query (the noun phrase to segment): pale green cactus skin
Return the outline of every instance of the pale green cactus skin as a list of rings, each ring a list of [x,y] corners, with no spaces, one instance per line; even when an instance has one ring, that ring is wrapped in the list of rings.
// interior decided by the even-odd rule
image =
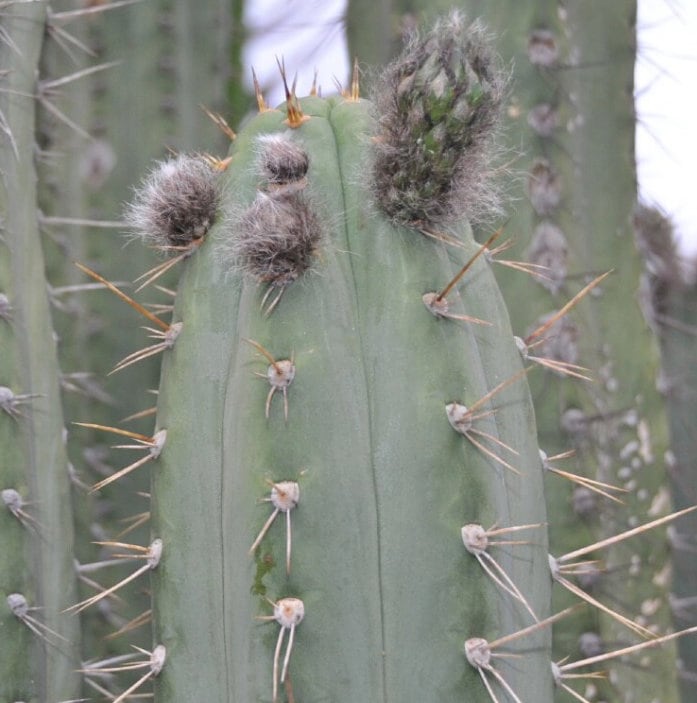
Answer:
[[[524,379],[511,385],[491,403],[500,410],[484,426],[516,450],[520,477],[484,456],[448,424],[444,406],[455,399],[468,405],[521,369],[505,310],[487,263],[480,259],[452,300],[457,309],[492,322],[493,327],[476,327],[431,316],[421,301],[422,294],[441,288],[476,247],[465,223],[457,229],[465,250],[448,249],[413,230],[393,227],[370,207],[371,193],[360,185],[372,129],[369,102],[307,99],[302,108],[311,117],[292,134],[310,155],[309,189],[326,232],[314,270],[290,286],[269,318],[259,310],[263,289],[229,270],[220,256],[226,238],[235,236],[234,228],[223,221],[188,264],[179,286],[175,314],[184,329],[164,364],[156,425],[167,430],[167,443],[153,470],[153,535],[164,540],[164,558],[152,577],[156,641],[167,646],[167,662],[155,685],[156,701],[191,701],[205,689],[207,701],[271,700],[273,652],[279,625],[254,621],[272,610],[264,598],[302,597],[306,616],[297,629],[290,670],[296,701],[352,700],[487,701],[489,695],[462,653],[465,638],[479,636],[491,639],[530,624],[530,616],[493,585],[461,543],[459,530],[466,523],[513,525],[545,522],[532,408]],[[254,170],[255,136],[285,130],[283,112],[271,111],[252,119],[235,143],[226,183],[227,209],[238,212],[250,204],[260,181]],[[549,593],[545,529],[536,529],[528,544],[498,558],[541,618],[547,614]],[[550,701],[552,692],[547,631],[526,639],[524,661],[515,667],[500,666],[509,683],[524,700]],[[285,531],[280,516],[253,557],[247,552],[269,513],[267,481],[298,480],[301,502],[292,513],[293,540],[291,577],[285,575]],[[297,372],[288,394],[289,416],[285,423],[281,398],[274,397],[268,421],[263,415],[268,386],[253,374],[269,365],[243,338],[259,342],[278,359],[294,356]]]
[[[80,696],[79,620],[60,613],[76,600],[76,582],[72,557],[73,537],[71,495],[58,383],[59,379],[39,233],[35,171],[32,156],[35,152],[35,109],[36,73],[43,37],[46,6],[45,2],[10,4],[3,9],[3,30],[11,36],[15,46],[0,41],[1,65],[9,67],[0,99],[0,107],[5,127],[0,146],[1,177],[0,182],[0,289],[12,306],[8,318],[0,320],[0,385],[10,388],[16,398],[26,397],[15,408],[15,418],[6,408],[0,411],[0,489],[15,489],[22,498],[21,512],[14,513],[0,503],[0,676],[0,701],[52,702],[73,699]],[[27,614],[36,620],[50,644],[31,633],[26,621],[18,619],[8,608],[7,596],[21,592],[31,609]]]
[[[77,9],[71,0],[52,1],[50,20],[93,51],[90,55],[68,42],[56,31],[45,31],[39,68],[44,84],[101,64],[106,68],[61,85],[46,98],[79,128],[67,124],[39,103],[38,139],[45,150],[61,155],[38,162],[39,206],[48,220],[44,249],[49,279],[54,290],[88,282],[73,262],[82,262],[116,282],[131,282],[163,258],[127,240],[122,210],[140,176],[170,149],[177,151],[206,150],[217,152],[227,147],[227,139],[200,107],[203,103],[214,112],[235,104],[237,116],[224,112],[232,122],[243,113],[239,61],[242,34],[240,27],[241,2],[174,2],[155,0],[110,8],[105,3],[67,22],[55,13]],[[155,404],[145,390],[157,388],[160,357],[148,359],[122,373],[106,376],[115,363],[148,340],[137,314],[107,291],[91,290],[56,296],[61,308],[53,310],[60,364],[70,386],[72,373],[92,373],[90,388],[99,389],[91,396],[72,391],[62,396],[68,421],[91,422],[149,433],[153,417],[123,423],[123,418]],[[94,546],[94,539],[117,538],[134,515],[149,508],[145,495],[150,481],[147,467],[121,483],[88,497],[82,490],[74,508],[78,537],[73,556],[82,564],[104,560],[117,550]],[[132,645],[151,647],[151,633],[146,626],[111,640],[104,637],[149,608],[149,596],[136,581],[118,592],[123,601],[106,600],[82,615],[84,655],[93,659],[133,652]],[[112,438],[102,432],[69,424],[69,452],[84,485],[99,479],[92,456],[100,455],[116,469],[132,457],[128,452],[107,452]],[[93,577],[108,584],[132,573],[131,564],[109,567]],[[148,542],[148,524],[122,538],[137,544]],[[151,288],[146,294],[151,302],[170,303],[172,298]],[[69,218],[95,220],[106,226],[71,225]],[[177,278],[173,275],[158,282],[166,286]],[[94,591],[85,587],[80,595],[89,597]],[[123,286],[132,294],[135,287]]]
[[[545,481],[552,553],[557,555],[636,525],[670,509],[663,455],[668,447],[665,411],[655,386],[658,363],[656,344],[636,302],[642,263],[634,247],[630,222],[636,198],[633,128],[635,117],[632,99],[636,8],[635,1],[562,3],[552,0],[529,3],[506,0],[425,2],[396,3],[397,9],[418,21],[456,5],[472,17],[480,17],[495,35],[497,49],[512,68],[505,134],[511,149],[512,177],[507,191],[514,199],[504,230],[518,245],[500,258],[526,261],[536,224],[546,220],[563,229],[568,249],[565,273],[558,266],[550,273],[560,284],[554,295],[524,274],[496,266],[496,274],[508,303],[515,333],[523,336],[534,328],[537,317],[561,307],[592,276],[614,268],[599,297],[583,301],[570,316],[578,327],[579,363],[591,369],[595,383],[559,378],[548,372],[530,379],[536,410],[540,445],[549,455],[575,448],[577,457],[556,464],[560,468],[629,488],[620,507],[600,497],[591,515],[573,520],[572,484],[550,474]],[[669,564],[665,530],[661,529],[601,555],[610,569],[593,591],[612,607],[664,631],[671,629]],[[601,698],[616,701],[677,701],[674,654],[670,646],[661,652],[653,651],[638,666],[611,664],[611,686],[601,685]],[[589,610],[555,627],[555,657],[579,656],[579,636],[585,631],[598,632],[608,649],[628,638],[625,629]],[[538,158],[547,159],[560,177],[559,203],[548,189],[549,202],[536,204],[545,214],[536,213],[525,187],[528,173]],[[571,436],[559,426],[564,409],[579,407],[588,419],[584,433]],[[528,119],[533,107],[549,103],[556,111],[556,124],[532,126]],[[536,52],[532,61],[529,41],[536,30],[545,30]],[[568,602],[566,592],[555,586],[555,610]]]
[[[519,185],[519,201],[505,229],[519,244],[507,258],[526,260],[535,226],[546,219],[560,227],[567,239],[567,276],[556,267],[552,275],[562,284],[555,296],[519,272],[496,271],[508,301],[516,334],[525,335],[539,315],[558,309],[592,275],[614,269],[600,295],[582,302],[570,316],[578,326],[579,363],[593,370],[594,383],[556,378],[550,373],[531,379],[542,448],[550,454],[574,448],[577,456],[559,467],[628,488],[623,507],[599,498],[595,513],[576,522],[570,519],[571,487],[558,477],[550,475],[545,483],[550,519],[550,539],[554,555],[621,531],[669,510],[664,460],[668,445],[665,410],[655,386],[658,366],[657,348],[636,301],[642,264],[631,235],[631,217],[636,199],[633,129],[635,119],[632,93],[635,50],[635,2],[562,4],[558,3],[463,2],[465,10],[481,17],[499,37],[497,48],[515,66],[507,115],[510,144],[525,153],[514,168],[530,170],[537,158],[546,158],[560,176],[561,202],[538,214]],[[608,569],[594,590],[615,609],[665,631],[671,628],[669,567],[665,530],[661,529],[601,554]],[[641,666],[611,665],[611,686],[602,687],[605,700],[629,701],[677,700],[673,647],[646,656]],[[596,614],[578,619],[579,629],[598,632],[608,648],[627,639],[626,629]],[[547,65],[531,62],[529,39],[538,30],[548,30],[556,45],[557,58]],[[558,125],[547,136],[530,127],[529,112],[540,103],[551,103],[558,112]],[[555,628],[557,658],[575,653],[579,631],[566,624]],[[581,408],[590,420],[581,434],[569,434],[562,427],[563,412],[570,407]],[[564,592],[557,589],[557,607],[566,602]],[[585,274],[577,284],[572,277]]]

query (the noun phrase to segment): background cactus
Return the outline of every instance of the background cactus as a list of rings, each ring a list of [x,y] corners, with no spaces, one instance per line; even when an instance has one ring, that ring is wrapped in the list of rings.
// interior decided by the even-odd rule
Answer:
[[[3,39],[0,43],[0,62],[7,68],[0,100],[3,137],[0,143],[1,182],[0,187],[0,290],[3,296],[3,312],[0,321],[0,443],[2,450],[0,457],[0,540],[2,544],[0,568],[0,697],[4,701],[63,701],[80,696],[79,656],[80,638],[79,621],[59,614],[76,599],[76,576],[73,566],[73,522],[68,462],[65,451],[57,359],[46,286],[40,237],[35,168],[31,157],[36,142],[34,133],[36,74],[42,42],[46,5],[40,2],[11,4],[3,9]]]
[[[690,280],[692,273],[679,256],[676,248],[672,223],[666,214],[657,208],[641,205],[636,208],[633,220],[635,236],[645,264],[641,301],[647,320],[658,333],[661,346],[661,372],[658,387],[665,399],[668,414],[671,438],[671,453],[667,462],[674,506],[678,509],[695,503],[694,474],[692,468],[695,446],[693,427],[695,393],[697,389],[694,366],[694,336],[697,330],[695,283]],[[686,515],[674,524],[670,541],[673,556],[673,584],[671,594],[671,605],[677,627],[693,626],[696,621],[694,594],[697,590],[697,574],[693,540],[695,521],[693,515]],[[692,693],[692,680],[697,669],[697,637],[686,637],[678,643],[681,688],[683,700],[688,701]]]

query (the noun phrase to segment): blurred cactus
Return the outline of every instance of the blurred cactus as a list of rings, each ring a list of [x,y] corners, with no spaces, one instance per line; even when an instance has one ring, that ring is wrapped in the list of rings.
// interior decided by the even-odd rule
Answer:
[[[46,3],[9,3],[3,9],[3,25],[0,40],[0,62],[5,69],[0,97],[0,120],[2,124],[0,196],[0,288],[3,298],[0,326],[0,490],[0,541],[2,545],[0,564],[0,698],[4,701],[63,701],[80,696],[80,640],[79,621],[60,614],[76,598],[76,576],[73,565],[73,522],[69,469],[65,449],[56,348],[50,315],[40,237],[35,165],[36,139],[34,128],[36,116],[37,70],[44,34]]]
[[[661,370],[658,387],[666,401],[671,437],[671,451],[667,461],[674,506],[678,509],[697,503],[694,462],[696,451],[694,425],[697,394],[697,378],[695,370],[695,337],[697,333],[697,291],[689,261],[683,261],[678,253],[672,223],[665,213],[654,207],[638,205],[633,220],[635,238],[645,264],[641,300],[646,319],[658,334],[661,346]],[[694,515],[686,515],[675,523],[670,535],[670,543],[673,556],[673,576],[671,602],[676,628],[682,628],[697,625],[697,561],[695,557],[697,524]],[[683,700],[690,701],[693,695],[694,678],[697,672],[697,636],[689,636],[679,642],[679,675]]]

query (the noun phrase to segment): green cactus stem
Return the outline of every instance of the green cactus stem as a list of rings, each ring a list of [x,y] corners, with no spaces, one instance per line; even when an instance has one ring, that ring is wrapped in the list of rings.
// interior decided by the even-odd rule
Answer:
[[[546,486],[553,553],[566,552],[662,514],[670,508],[663,461],[668,438],[662,403],[655,389],[656,348],[636,302],[641,262],[634,248],[629,225],[636,195],[633,137],[634,111],[632,95],[635,48],[635,1],[563,3],[552,0],[530,3],[505,0],[464,0],[456,4],[496,32],[498,50],[513,69],[505,109],[505,132],[514,176],[505,190],[515,198],[505,230],[518,244],[513,255],[491,254],[490,259],[503,263],[496,270],[514,322],[514,332],[525,338],[599,272],[616,269],[609,280],[544,336],[550,337],[528,352],[548,362],[545,372],[530,378],[542,448],[552,457],[551,467],[605,484],[573,484],[550,473]],[[605,569],[584,575],[583,586],[614,609],[661,632],[669,628],[669,565],[663,529],[619,545],[606,556]],[[611,661],[610,685],[599,683],[601,698],[616,701],[676,700],[675,665],[670,646],[647,653],[639,667]],[[607,649],[627,636],[622,627],[588,610],[555,627],[557,658],[583,652],[593,638]],[[419,12],[419,19],[452,6],[452,1],[396,3],[405,14]],[[557,609],[569,601],[558,589]]]
[[[0,286],[5,302],[0,328],[0,397],[0,444],[3,448],[0,460],[0,530],[2,546],[0,561],[0,698],[4,701],[64,701],[80,697],[79,656],[79,620],[60,614],[76,597],[76,579],[72,555],[73,531],[69,469],[64,446],[64,431],[59,392],[59,376],[39,232],[35,169],[32,156],[36,153],[35,118],[38,62],[44,35],[47,3],[9,3],[3,10],[3,31],[0,47],[1,64],[6,67],[0,99],[3,134],[0,143],[1,178],[0,183]]]
[[[642,306],[648,322],[658,332],[661,349],[661,373],[659,387],[667,406],[671,440],[671,455],[668,464],[673,501],[677,510],[697,503],[693,465],[695,453],[694,413],[697,394],[697,380],[694,362],[694,341],[697,334],[697,286],[689,279],[693,272],[686,270],[690,262],[681,261],[676,246],[673,225],[668,216],[659,209],[639,204],[635,211],[633,221],[635,237],[645,265],[641,296]],[[692,557],[697,519],[693,513],[676,522],[670,540],[673,556],[673,575],[671,602],[676,628],[694,626],[697,620],[694,596],[697,592],[697,565]],[[697,637],[693,636],[678,641],[679,663],[679,678],[683,700],[689,701],[693,691],[692,680],[697,669]]]
[[[156,427],[167,430],[167,443],[153,468],[152,525],[165,547],[161,565],[152,575],[155,639],[167,646],[168,662],[155,684],[155,700],[190,701],[205,688],[210,701],[286,700],[439,701],[490,700],[479,674],[502,686],[486,668],[476,671],[465,658],[464,641],[477,636],[491,639],[520,630],[549,611],[545,516],[532,410],[506,311],[487,263],[481,256],[448,299],[450,309],[491,323],[478,326],[432,314],[422,301],[424,294],[441,289],[478,249],[464,220],[450,229],[461,245],[455,248],[390,223],[362,175],[370,166],[371,137],[377,130],[372,105],[362,100],[307,98],[288,111],[265,111],[249,122],[234,144],[225,178],[223,218],[186,266],[179,286],[174,318],[184,326],[175,346],[165,354]],[[499,587],[461,542],[463,524],[535,527],[529,543],[504,552],[491,545],[496,559],[528,603],[528,608]],[[493,659],[509,685],[525,700],[551,701],[552,692],[547,630],[539,629],[526,640],[524,657],[515,668]],[[305,152],[309,169],[293,169],[279,185],[273,149],[280,144],[283,154]],[[451,427],[445,409],[454,402],[472,410],[464,434]],[[287,246],[293,230],[305,242],[300,259]],[[247,253],[257,239],[265,265]]]

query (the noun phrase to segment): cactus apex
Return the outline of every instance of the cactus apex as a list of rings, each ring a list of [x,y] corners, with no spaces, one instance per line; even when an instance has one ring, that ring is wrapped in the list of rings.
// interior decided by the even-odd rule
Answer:
[[[374,188],[379,205],[395,222],[414,226],[420,223],[441,223],[465,216],[479,221],[498,209],[498,196],[492,184],[494,141],[505,91],[506,79],[482,26],[476,22],[468,24],[463,14],[454,11],[424,36],[413,33],[400,57],[384,69],[375,91],[375,103],[380,117],[374,147],[375,156],[373,170]]]

